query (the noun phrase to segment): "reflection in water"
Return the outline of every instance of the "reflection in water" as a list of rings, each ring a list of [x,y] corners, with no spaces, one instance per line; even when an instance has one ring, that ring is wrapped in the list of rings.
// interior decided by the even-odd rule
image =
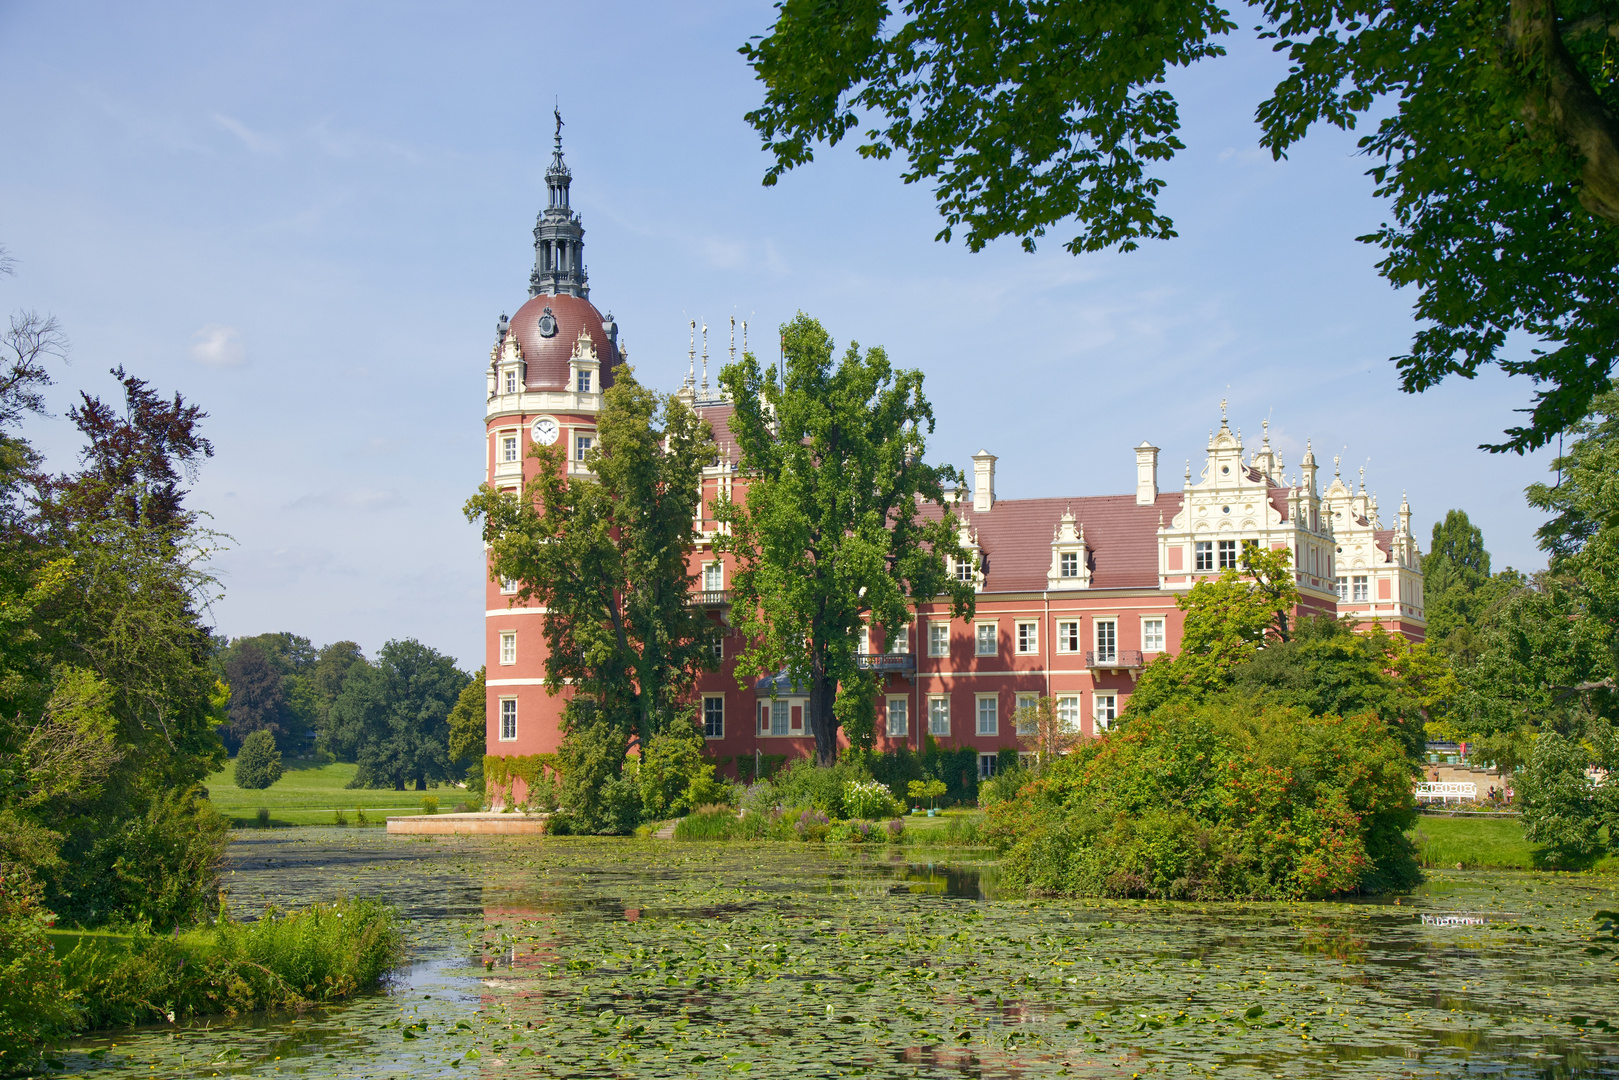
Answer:
[[[72,1073],[151,1076],[880,1076],[1334,1076],[1351,1069],[1373,1075],[1561,1077],[1619,1076],[1619,1041],[1598,1018],[1619,1017],[1619,993],[1607,960],[1582,953],[1591,910],[1619,906],[1612,887],[1524,874],[1447,873],[1401,904],[1184,904],[1022,900],[997,894],[992,865],[908,862],[901,856],[769,844],[711,845],[554,838],[414,838],[309,829],[258,835],[235,846],[230,902],[241,913],[345,893],[393,899],[413,921],[414,961],[386,991],[328,1010],[105,1035],[79,1043],[66,1060]]]

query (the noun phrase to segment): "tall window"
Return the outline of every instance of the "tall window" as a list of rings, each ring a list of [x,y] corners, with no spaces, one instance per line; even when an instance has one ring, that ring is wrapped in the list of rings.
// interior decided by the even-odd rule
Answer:
[[[929,656],[934,657],[947,657],[949,652],[949,623],[941,621],[929,623]]]
[[[1061,730],[1067,733],[1076,734],[1081,732],[1081,704],[1079,695],[1058,696],[1056,703],[1056,709],[1057,717]]]
[[[585,460],[587,454],[593,446],[593,437],[582,435],[576,437],[576,460],[581,462]]]
[[[908,702],[906,698],[900,697],[892,697],[887,699],[887,724],[886,728],[887,736],[901,738],[908,736]]]
[[[1034,654],[1038,652],[1038,623],[1033,621],[1017,622],[1016,626],[1017,638],[1017,653],[1022,654]]]
[[[1059,568],[1060,576],[1064,578],[1073,578],[1079,576],[1079,557],[1077,552],[1060,553],[1059,560]]]
[[[1163,619],[1157,618],[1148,618],[1142,620],[1142,647],[1144,652],[1162,652],[1165,647],[1165,623]]]
[[[1037,734],[1037,722],[1033,715],[1038,706],[1038,695],[1032,694],[1019,694],[1016,698],[1016,705],[1018,712],[1018,718],[1016,722],[1016,735],[1024,736]]]
[[[980,780],[992,778],[995,774],[998,762],[998,754],[980,754],[978,759],[979,767],[979,776]]]
[[[929,700],[929,733],[935,736],[948,736],[950,732],[950,720],[949,699],[944,697],[936,697]]]
[[[516,663],[516,632],[503,632],[500,636],[500,664],[505,665],[511,665]]]
[[[903,655],[910,651],[909,640],[909,627],[901,626],[887,630],[887,652],[891,654]]]
[[[1237,540],[1219,540],[1218,545],[1218,565],[1221,570],[1238,567],[1237,546]]]
[[[1194,568],[1198,571],[1212,571],[1214,567],[1213,545],[1212,541],[1197,541],[1194,546],[1195,550],[1195,561]]]
[[[975,628],[976,654],[982,656],[996,654],[998,645],[997,639],[998,623],[978,623]]]
[[[723,565],[718,562],[712,562],[704,565],[703,572],[703,589],[708,592],[714,592],[723,590]]]
[[[1062,621],[1057,623],[1057,652],[1062,653],[1072,653],[1080,651],[1080,623],[1076,621]]]
[[[518,453],[518,438],[514,436],[503,436],[501,442],[501,454],[500,461],[505,462],[515,462],[519,460]]]
[[[713,656],[716,661],[723,661],[724,657],[724,631],[716,628],[712,635],[710,642],[710,646]]]
[[[870,654],[870,628],[869,624],[863,624],[858,631],[857,644],[857,652],[860,654]]]
[[[515,369],[509,369],[504,374],[504,380],[505,386],[503,391],[507,394],[512,394],[517,392],[517,374]]]
[[[998,696],[982,696],[977,699],[977,734],[981,736],[992,736],[998,734]]]
[[[1116,621],[1109,619],[1105,620],[1097,619],[1094,624],[1096,658],[1098,663],[1110,662],[1115,659],[1117,650],[1117,630]]]
[[[724,737],[724,696],[704,696],[703,701],[703,721],[704,737],[710,739],[718,739]]]
[[[787,735],[789,728],[789,719],[790,707],[787,701],[779,699],[771,702],[770,735]]]
[[[588,393],[592,392],[592,373],[587,370],[582,370],[577,373],[577,392],[582,393]]]
[[[513,698],[500,699],[500,726],[499,741],[514,741],[517,737],[517,701]]]
[[[1369,601],[1369,579],[1367,575],[1355,575],[1352,579],[1352,602],[1364,602]]]
[[[1337,598],[1340,601],[1347,601],[1349,597],[1349,580],[1347,576],[1339,576],[1335,578]]]
[[[1094,729],[1098,732],[1109,729],[1117,715],[1117,699],[1114,693],[1099,693],[1094,694]]]

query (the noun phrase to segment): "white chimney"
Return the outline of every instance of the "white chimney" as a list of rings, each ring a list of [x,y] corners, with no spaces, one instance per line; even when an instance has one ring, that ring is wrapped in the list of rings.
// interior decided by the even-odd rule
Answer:
[[[991,510],[994,500],[994,480],[996,456],[991,454],[986,450],[982,450],[973,456],[973,508],[975,512],[985,512]]]
[[[1145,441],[1136,448],[1137,468],[1138,475],[1136,497],[1136,505],[1153,505],[1156,501],[1158,493],[1156,474],[1159,449]]]

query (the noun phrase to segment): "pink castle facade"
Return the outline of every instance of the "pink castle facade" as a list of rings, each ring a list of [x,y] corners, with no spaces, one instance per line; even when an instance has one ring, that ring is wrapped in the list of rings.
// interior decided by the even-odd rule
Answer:
[[[1157,448],[1145,442],[1133,449],[1138,479],[1134,493],[1010,500],[995,497],[996,457],[985,450],[974,456],[970,486],[955,493],[953,507],[972,560],[950,568],[977,591],[972,620],[950,619],[948,602],[918,604],[908,632],[889,642],[877,628],[862,632],[863,663],[885,674],[875,719],[876,748],[921,747],[925,732],[943,745],[974,747],[987,776],[1000,749],[1017,745],[1012,714],[1041,697],[1055,698],[1059,712],[1088,737],[1108,727],[1124,707],[1145,664],[1180,647],[1179,595],[1237,562],[1244,541],[1291,552],[1304,610],[1348,615],[1420,641],[1424,632],[1420,559],[1403,498],[1391,529],[1380,521],[1376,497],[1335,475],[1323,490],[1310,449],[1289,476],[1266,434],[1252,451],[1226,421],[1223,407],[1196,481],[1189,463],[1178,489],[1159,488]],[[566,446],[572,474],[588,475],[583,459],[595,441],[596,418],[620,357],[617,326],[589,302],[582,260],[582,227],[567,206],[568,180],[559,141],[550,173],[551,202],[536,228],[536,265],[528,300],[509,321],[502,317],[487,373],[486,480],[497,489],[517,490],[536,465],[526,457],[534,443]],[[807,702],[784,684],[739,682],[733,667],[742,643],[730,626],[730,559],[715,552],[714,499],[742,492],[728,402],[708,387],[705,346],[703,385],[690,372],[678,393],[712,425],[721,454],[706,473],[692,569],[700,580],[691,602],[705,606],[722,631],[720,668],[701,677],[695,695],[709,753],[725,762],[759,754],[809,758],[815,750],[804,720]],[[564,696],[547,693],[541,607],[517,604],[510,584],[491,579],[486,586],[488,752],[491,756],[554,753]]]

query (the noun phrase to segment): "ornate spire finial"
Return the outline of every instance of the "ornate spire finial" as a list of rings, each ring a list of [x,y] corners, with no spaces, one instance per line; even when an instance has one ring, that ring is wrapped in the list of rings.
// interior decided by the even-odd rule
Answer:
[[[737,320],[734,314],[730,318],[730,333],[729,356],[729,363],[734,365],[736,357],[736,328]]]
[[[1366,490],[1365,477],[1365,467],[1364,465],[1359,468],[1359,484],[1361,493],[1364,494]]]
[[[702,367],[703,377],[701,387],[706,398],[709,385],[708,378],[708,340],[707,342],[708,328],[705,320],[702,329],[703,344],[702,359]]]
[[[745,355],[748,349],[747,342],[747,336],[748,324],[746,320],[742,320],[743,342],[743,351]]]
[[[1222,426],[1227,422],[1227,399],[1223,397],[1221,398],[1220,405],[1222,416]]]
[[[1268,446],[1268,431],[1269,423],[1268,418],[1262,421],[1263,437],[1262,442]]]
[[[1335,478],[1341,477],[1341,471],[1340,467],[1341,459],[1341,455],[1335,454],[1333,459],[1335,471]]]
[[[688,386],[695,386],[695,340],[696,322],[694,318],[690,323],[690,331],[688,351],[688,373],[686,381]]]

